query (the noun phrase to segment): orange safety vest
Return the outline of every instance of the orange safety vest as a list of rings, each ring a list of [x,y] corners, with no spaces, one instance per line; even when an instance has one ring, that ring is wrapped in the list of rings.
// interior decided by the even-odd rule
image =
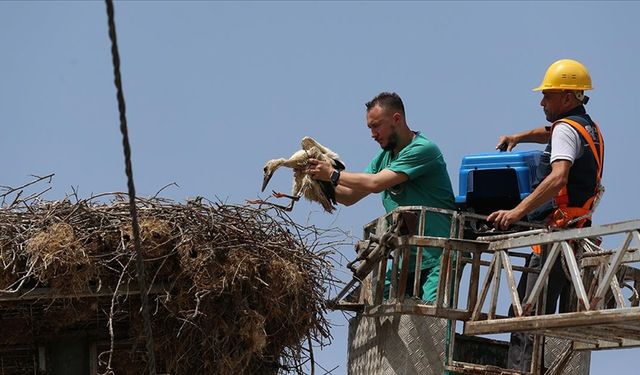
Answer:
[[[599,147],[597,148],[594,141],[591,136],[582,125],[572,120],[566,119],[562,119],[553,123],[551,130],[553,133],[553,128],[560,122],[568,124],[578,131],[587,142],[597,164],[596,185],[596,190],[592,196],[580,207],[568,207],[569,195],[566,185],[562,188],[554,198],[555,203],[557,208],[547,217],[547,224],[552,227],[561,228],[566,227],[569,222],[574,219],[588,214],[592,210],[593,204],[597,196],[603,170],[604,142],[598,126],[595,122],[594,127],[597,133],[599,141]],[[581,228],[587,223],[588,216],[574,223],[574,227]],[[534,253],[541,254],[541,245],[534,245],[532,248]]]

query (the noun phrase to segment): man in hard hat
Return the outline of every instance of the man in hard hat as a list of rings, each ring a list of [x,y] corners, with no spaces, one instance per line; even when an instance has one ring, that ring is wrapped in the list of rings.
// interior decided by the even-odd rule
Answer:
[[[329,163],[311,159],[307,173],[314,179],[332,181],[336,187],[336,198],[339,203],[350,206],[371,193],[381,193],[382,203],[387,213],[399,206],[427,206],[455,210],[455,202],[450,180],[442,153],[434,142],[428,139],[420,132],[411,130],[406,121],[404,105],[399,95],[395,93],[382,92],[366,104],[366,121],[372,137],[382,148],[367,167],[364,173],[337,171]],[[417,297],[425,301],[436,301],[440,262],[442,252],[441,248],[424,248],[422,260],[420,278],[422,287]],[[450,216],[428,211],[426,219],[427,224],[424,235],[430,236],[449,237],[450,227]],[[412,294],[417,249],[413,249],[409,264],[406,292]],[[387,288],[389,283],[387,276]]]
[[[515,222],[524,218],[556,227],[578,227],[590,225],[590,218],[595,202],[602,191],[600,183],[603,164],[604,143],[597,125],[586,112],[585,107],[589,99],[583,92],[592,89],[591,77],[586,67],[576,60],[563,59],[555,62],[548,68],[541,84],[533,91],[542,91],[543,97],[540,103],[550,125],[499,138],[497,149],[512,150],[517,144],[526,142],[547,144],[539,164],[533,192],[513,209],[493,212],[488,218],[498,228],[505,229]],[[508,367],[522,371],[530,371],[533,342],[533,335],[512,332],[508,358]],[[549,276],[545,313],[550,314],[555,312],[558,299],[567,283],[558,257]],[[517,287],[521,300],[532,290],[538,274],[523,274]],[[534,247],[534,251],[527,263],[528,267],[540,269],[541,265],[541,247]],[[512,307],[508,313],[514,317]]]

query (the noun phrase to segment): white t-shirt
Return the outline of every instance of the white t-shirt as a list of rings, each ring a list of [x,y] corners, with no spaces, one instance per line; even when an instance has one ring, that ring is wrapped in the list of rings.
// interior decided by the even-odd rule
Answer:
[[[554,128],[551,141],[551,151],[550,162],[552,163],[557,160],[568,160],[573,164],[574,161],[581,156],[583,151],[582,142],[577,130],[576,130],[570,125],[561,121]]]

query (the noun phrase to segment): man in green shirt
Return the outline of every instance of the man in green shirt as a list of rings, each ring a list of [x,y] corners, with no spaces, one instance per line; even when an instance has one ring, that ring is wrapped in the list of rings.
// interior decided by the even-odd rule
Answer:
[[[364,173],[337,171],[327,162],[311,159],[306,173],[316,180],[332,181],[336,187],[336,200],[347,206],[352,205],[371,193],[381,193],[382,201],[387,213],[399,206],[427,206],[454,210],[455,206],[451,184],[444,159],[437,145],[418,132],[412,131],[406,123],[404,106],[400,97],[395,93],[382,92],[366,104],[366,120],[373,139],[377,141],[382,148],[369,165]],[[439,248],[426,248],[423,253],[421,277],[422,288],[420,298],[426,301],[436,300],[441,251]],[[434,213],[427,213],[425,235],[430,236],[449,237],[450,225],[450,216]],[[409,280],[413,280],[415,265],[415,248],[409,264]],[[406,292],[411,293],[413,287],[408,287]]]

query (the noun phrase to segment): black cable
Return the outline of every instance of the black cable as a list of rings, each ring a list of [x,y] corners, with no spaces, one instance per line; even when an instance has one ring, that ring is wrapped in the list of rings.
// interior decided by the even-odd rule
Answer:
[[[117,98],[121,131],[123,139],[123,144],[129,200],[129,208],[132,221],[133,234],[136,257],[136,264],[141,300],[141,307],[143,319],[150,375],[156,375],[156,366],[151,322],[148,305],[148,293],[145,276],[143,259],[141,249],[140,229],[135,201],[136,196],[133,175],[131,159],[131,149],[129,141],[126,114],[126,109],[122,85],[120,70],[120,61],[118,49],[114,16],[113,0],[105,0],[107,9],[109,31],[109,35],[112,45],[111,49],[114,74],[114,81],[117,91]]]

